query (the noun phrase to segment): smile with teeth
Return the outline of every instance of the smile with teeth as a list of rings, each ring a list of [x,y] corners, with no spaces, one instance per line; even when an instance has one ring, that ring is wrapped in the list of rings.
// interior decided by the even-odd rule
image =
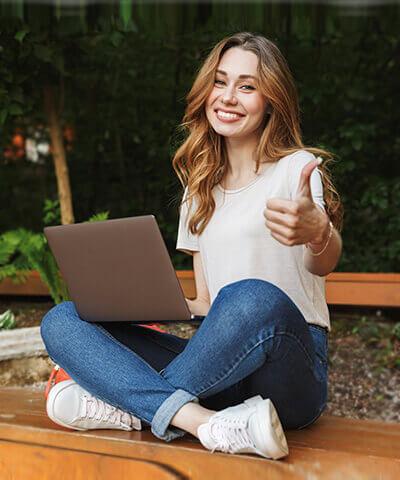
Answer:
[[[225,112],[220,110],[216,110],[216,113],[217,117],[218,117],[225,120],[236,120],[242,117],[242,115],[241,115],[230,113]]]

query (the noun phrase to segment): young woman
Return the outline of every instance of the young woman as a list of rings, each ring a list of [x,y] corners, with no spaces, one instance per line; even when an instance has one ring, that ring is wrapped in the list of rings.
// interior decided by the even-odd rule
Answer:
[[[342,247],[341,236],[342,206],[326,169],[314,155],[332,159],[328,152],[317,148],[306,148],[301,141],[297,93],[288,67],[278,48],[263,36],[242,32],[221,40],[211,51],[198,73],[187,99],[187,107],[182,125],[188,135],[173,158],[173,166],[184,188],[176,248],[193,256],[197,299],[187,301],[192,313],[207,315],[191,340],[129,324],[94,324],[81,321],[72,302],[64,302],[52,308],[42,320],[41,333],[50,357],[73,378],[55,385],[48,396],[47,413],[57,424],[76,429],[107,428],[140,429],[147,424],[155,436],[168,442],[189,433],[197,437],[206,449],[234,453],[254,453],[276,460],[289,454],[283,429],[299,429],[311,424],[322,414],[327,400],[329,314],[325,298],[325,277],[338,263]]]

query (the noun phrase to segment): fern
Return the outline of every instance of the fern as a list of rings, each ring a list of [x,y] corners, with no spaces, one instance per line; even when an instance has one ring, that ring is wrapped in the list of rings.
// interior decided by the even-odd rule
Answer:
[[[89,218],[89,222],[99,221],[103,221],[108,219],[109,211],[105,211],[107,212],[102,212],[95,214]]]
[[[11,329],[16,327],[16,322],[14,313],[10,310],[8,310],[4,312],[4,313],[0,315],[0,329]]]
[[[5,278],[9,278],[14,284],[18,284],[25,283],[29,274],[31,269],[23,270],[18,269],[17,265],[11,264],[0,266],[0,281],[4,280]]]
[[[20,244],[21,232],[25,229],[20,229],[18,230],[5,232],[0,238],[0,264],[5,264],[11,261],[12,256],[16,254],[18,248],[19,242]]]
[[[45,199],[43,209],[43,224],[47,226],[50,225],[56,225],[61,223],[61,217],[59,199],[55,200]]]
[[[61,275],[56,261],[50,249],[46,238],[43,233],[35,233],[19,227],[19,229],[5,232],[0,237],[0,281],[6,278],[10,278],[15,283],[25,283],[31,270],[37,270],[43,283],[45,283],[48,288],[53,301],[57,304],[70,299],[68,289]],[[50,223],[50,221],[58,218],[58,202],[46,201],[44,210],[45,218],[44,224]],[[98,213],[90,217],[89,222],[100,221],[108,220],[109,211]],[[51,211],[56,210],[54,214]]]
[[[47,241],[44,235],[40,233],[30,233],[29,235],[25,235],[20,244],[20,249],[22,253],[29,262],[31,268],[37,270],[43,282],[46,284],[55,303],[59,303],[70,298],[66,294],[66,290],[63,285],[63,281],[60,277],[59,271],[54,258],[48,246]]]
[[[28,261],[20,253],[19,249],[21,241],[28,233],[25,229],[21,228],[16,230],[6,232],[0,236],[0,281],[6,278],[12,279],[13,283],[24,283],[31,267]]]

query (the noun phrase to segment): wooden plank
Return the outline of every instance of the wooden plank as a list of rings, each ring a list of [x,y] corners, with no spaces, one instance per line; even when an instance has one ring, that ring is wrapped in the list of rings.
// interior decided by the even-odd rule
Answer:
[[[326,285],[326,296],[328,304],[354,305],[373,306],[400,307],[400,274],[394,273],[356,273],[334,272],[327,276]]]
[[[346,452],[383,458],[392,458],[400,461],[400,424],[369,420],[362,420],[326,415],[322,415],[316,423],[307,428],[300,430],[295,430],[288,432],[288,437],[293,446],[314,448],[328,451],[333,450]]]
[[[0,478],[4,480],[12,479],[25,480],[53,480],[60,477],[62,471],[61,478],[79,480],[95,479],[100,480],[108,480],[112,478],[120,478],[124,479],[131,478],[137,480],[179,480],[184,478],[179,473],[174,473],[170,467],[159,465],[155,462],[91,453],[20,443],[0,441]]]
[[[212,453],[202,447],[198,440],[189,434],[183,438],[168,442],[164,442],[152,435],[149,429],[130,432],[106,430],[94,430],[86,432],[79,432],[66,429],[51,422],[46,415],[43,392],[25,388],[2,388],[0,392],[0,439],[14,449],[12,455],[27,456],[27,463],[34,461],[29,458],[32,454],[46,465],[49,458],[48,449],[56,449],[64,451],[69,463],[85,461],[99,465],[99,457],[104,456],[153,462],[184,478],[203,479],[224,479],[228,476],[245,480],[257,478],[280,479],[300,479],[375,478],[400,479],[400,424],[348,419],[323,415],[316,423],[306,429],[286,432],[289,444],[290,454],[286,459],[274,461],[250,454],[231,455],[220,452]],[[116,469],[130,468],[129,463],[114,464]],[[4,468],[9,467],[0,453]],[[15,474],[13,478],[25,478]],[[80,454],[91,454],[85,457]]]
[[[345,282],[368,283],[400,283],[400,273],[368,273],[346,272],[333,272],[327,276],[327,282]]]
[[[9,278],[7,278],[0,282],[0,295],[14,295],[45,296],[49,296],[49,291],[46,285],[42,281],[39,274],[35,269],[29,273],[26,283],[16,284]]]
[[[392,273],[369,273],[333,272],[326,277],[326,299],[328,304],[335,305],[383,306],[388,307],[400,307],[400,274]],[[193,271],[187,271],[184,276],[181,272],[177,271],[177,274],[185,293],[188,298],[195,298],[196,294]]]
[[[348,305],[396,307],[400,307],[400,285],[399,283],[359,282],[331,282],[326,285],[326,299],[328,304],[333,305]]]
[[[327,480],[397,480],[400,478],[400,464],[398,459],[388,459],[366,455],[358,455],[341,451],[337,451],[325,450],[322,448],[299,447],[291,445],[289,440],[290,454],[287,461],[297,473],[303,472],[304,479]]]
[[[177,276],[183,290],[184,294],[186,298],[192,299],[196,298],[196,289],[194,277],[194,272],[195,271],[192,270],[188,271],[176,271]]]

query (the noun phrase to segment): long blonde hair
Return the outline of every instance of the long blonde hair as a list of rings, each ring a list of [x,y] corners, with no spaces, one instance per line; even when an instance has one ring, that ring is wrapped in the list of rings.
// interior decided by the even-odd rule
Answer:
[[[265,37],[248,32],[240,32],[223,39],[215,45],[200,68],[190,91],[186,97],[187,105],[182,122],[178,127],[185,133],[186,138],[173,157],[172,165],[183,187],[187,187],[188,193],[185,201],[189,201],[189,211],[191,211],[193,199],[196,199],[197,209],[189,219],[188,224],[191,233],[199,235],[203,232],[211,218],[215,209],[215,202],[211,193],[214,186],[222,180],[228,164],[228,160],[224,138],[213,130],[206,116],[205,103],[214,86],[215,76],[220,59],[229,48],[238,47],[256,54],[259,59],[258,66],[258,87],[269,103],[272,110],[265,120],[261,137],[256,152],[256,174],[263,157],[268,162],[276,162],[281,158],[302,149],[324,158],[324,163],[318,167],[322,174],[326,211],[337,231],[342,231],[343,208],[340,198],[332,182],[327,164],[333,161],[333,154],[320,148],[305,147],[301,139],[299,105],[297,92],[294,81],[286,61],[276,45]]]

